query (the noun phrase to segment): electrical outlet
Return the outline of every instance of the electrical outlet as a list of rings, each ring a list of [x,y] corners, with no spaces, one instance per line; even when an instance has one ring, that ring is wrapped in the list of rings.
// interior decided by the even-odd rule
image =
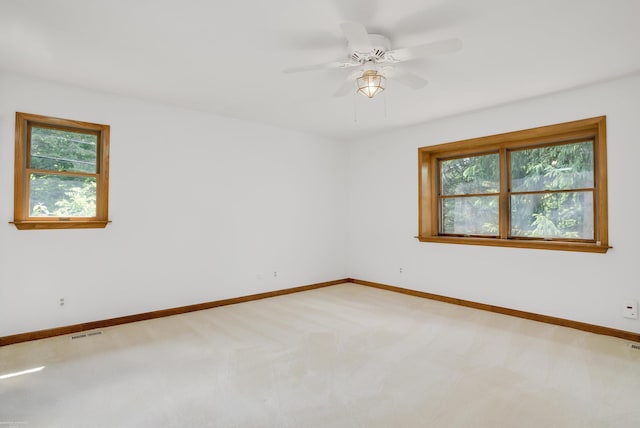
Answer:
[[[632,300],[628,300],[624,302],[623,310],[622,313],[623,317],[631,319],[638,319],[638,301]]]
[[[403,269],[401,266],[399,269],[399,273],[402,274],[403,273]]]
[[[65,304],[65,300],[64,298],[60,298],[59,301],[59,306],[64,306]]]

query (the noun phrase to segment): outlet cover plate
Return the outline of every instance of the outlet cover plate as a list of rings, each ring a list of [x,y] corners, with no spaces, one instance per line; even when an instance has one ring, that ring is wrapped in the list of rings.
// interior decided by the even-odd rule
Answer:
[[[629,300],[624,302],[623,310],[622,313],[623,317],[631,319],[638,319],[638,301],[634,300]]]

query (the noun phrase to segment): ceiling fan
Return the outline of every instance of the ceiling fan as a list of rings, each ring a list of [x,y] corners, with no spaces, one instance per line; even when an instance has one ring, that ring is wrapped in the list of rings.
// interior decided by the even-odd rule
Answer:
[[[423,87],[429,82],[421,77],[408,71],[394,66],[399,63],[429,56],[457,51],[461,49],[462,43],[459,39],[453,38],[419,45],[411,47],[391,49],[390,41],[387,37],[377,34],[369,34],[363,24],[355,22],[346,22],[341,24],[341,29],[348,43],[349,54],[346,59],[327,63],[287,68],[282,71],[288,73],[305,72],[326,69],[355,69],[345,79],[334,95],[339,97],[347,95],[353,89],[365,96],[372,98],[384,90],[387,78],[392,78],[399,83],[414,89],[418,89]]]

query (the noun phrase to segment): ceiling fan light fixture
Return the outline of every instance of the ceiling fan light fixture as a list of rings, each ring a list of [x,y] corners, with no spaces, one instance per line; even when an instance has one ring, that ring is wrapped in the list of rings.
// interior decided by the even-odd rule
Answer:
[[[366,70],[362,75],[356,79],[357,91],[364,96],[371,98],[383,91],[385,88],[386,82],[386,78],[382,74],[378,74],[377,70]]]

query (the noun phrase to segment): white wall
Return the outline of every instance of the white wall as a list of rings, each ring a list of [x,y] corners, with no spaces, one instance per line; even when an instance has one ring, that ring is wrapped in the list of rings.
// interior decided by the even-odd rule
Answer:
[[[349,273],[352,277],[501,306],[636,332],[640,332],[640,321],[621,318],[621,309],[625,299],[640,299],[640,195],[638,175],[640,163],[640,136],[637,129],[640,116],[640,74],[630,77],[436,121],[350,143],[349,168]],[[606,114],[608,134],[609,222],[610,245],[614,247],[606,254],[487,247],[418,242],[414,237],[417,233],[417,147],[432,145],[592,117]]]
[[[0,73],[0,336],[233,297],[342,278],[348,276],[631,331],[640,332],[640,322],[621,318],[621,304],[627,298],[640,299],[640,230],[637,226],[640,203],[637,175],[640,144],[635,125],[640,115],[640,75],[437,121],[346,144],[289,131],[212,115]],[[417,147],[597,116],[607,114],[608,138],[610,251],[606,255],[585,253],[422,243],[413,238],[417,232]],[[17,111],[111,124],[110,226],[102,230],[17,231],[11,224],[13,205],[14,119]],[[57,306],[61,296],[67,301],[64,307]]]
[[[346,188],[346,145],[290,131],[26,78],[0,73],[0,336],[287,288],[346,277]],[[111,124],[110,217],[114,223],[100,230],[19,231],[7,222],[13,219],[14,124],[16,111]],[[58,298],[65,298],[66,306],[58,306]]]

